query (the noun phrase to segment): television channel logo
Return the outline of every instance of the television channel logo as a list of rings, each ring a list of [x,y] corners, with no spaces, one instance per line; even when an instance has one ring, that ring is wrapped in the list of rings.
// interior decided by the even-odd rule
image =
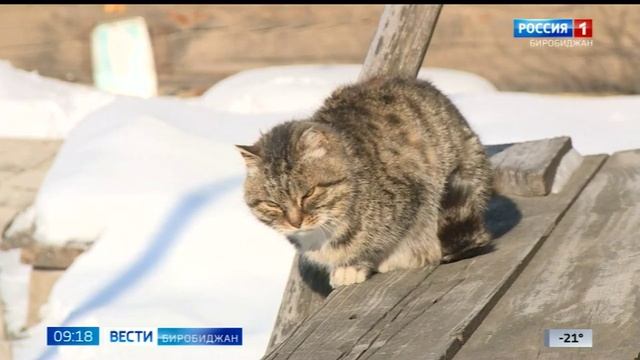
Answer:
[[[593,46],[593,20],[581,18],[569,19],[564,18],[560,19],[533,19],[517,18],[513,20],[513,38],[530,38],[530,46],[570,47]]]

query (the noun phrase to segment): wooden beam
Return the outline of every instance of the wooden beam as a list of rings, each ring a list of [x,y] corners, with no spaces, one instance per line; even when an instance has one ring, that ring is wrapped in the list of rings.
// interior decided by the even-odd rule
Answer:
[[[65,270],[43,269],[36,269],[34,268],[30,274],[29,289],[29,299],[25,327],[28,328],[33,326],[41,322],[41,307],[46,304],[53,287],[60,277],[64,274]]]
[[[363,80],[380,75],[392,75],[415,78],[422,64],[440,13],[442,5],[386,5],[376,32],[369,48],[359,80]]]
[[[65,270],[74,262],[76,258],[89,248],[91,244],[79,243],[71,243],[60,246],[56,245],[48,245],[35,242],[21,249],[21,263],[32,265],[35,268],[41,269],[58,270]]]
[[[455,359],[499,359],[512,358],[517,347],[519,359],[636,359],[640,349],[640,306],[638,290],[638,275],[640,271],[640,242],[637,237],[640,224],[640,149],[614,153],[585,189],[531,262],[458,353]],[[549,328],[568,328],[593,329],[593,349],[558,349],[543,346],[543,331]]]
[[[361,81],[380,74],[412,77],[415,78],[421,66],[442,5],[386,5],[366,56],[363,68],[359,77]],[[267,354],[277,345],[290,336],[301,322],[319,308],[330,291],[327,275],[312,266],[301,261],[300,256],[296,254],[267,350]]]
[[[328,274],[324,271],[306,263],[301,256],[296,255],[292,265],[287,285],[286,285],[277,318],[269,342],[268,349],[272,349],[275,345],[279,344],[288,337],[303,320],[321,306],[325,299],[331,291],[328,278]]]
[[[451,359],[525,267],[564,214],[605,160],[605,155],[588,156],[560,193],[542,197],[497,197],[492,200],[487,216],[488,228],[496,237],[493,250],[478,256],[433,268],[427,268],[378,274],[363,283],[340,288],[333,292],[318,311],[307,318],[291,336],[269,353],[266,359],[321,359],[325,360],[366,359]],[[541,337],[533,337],[530,342],[542,343]]]
[[[495,169],[494,186],[499,193],[524,196],[545,196],[551,192],[555,177],[562,159],[572,148],[571,139],[567,137],[558,137],[542,140],[530,141],[507,145],[497,153],[491,155],[491,147],[488,151],[491,156],[491,161]],[[581,156],[576,153],[578,157],[578,166]]]

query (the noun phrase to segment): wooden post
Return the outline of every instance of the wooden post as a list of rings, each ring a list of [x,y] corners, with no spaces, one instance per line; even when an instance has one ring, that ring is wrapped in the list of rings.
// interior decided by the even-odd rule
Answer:
[[[377,75],[384,75],[408,77],[416,77],[421,66],[441,9],[442,5],[386,5],[365,59],[359,80],[362,81]],[[300,256],[296,254],[267,350],[267,354],[286,338],[290,336],[302,321],[317,310],[331,290],[328,281],[328,275],[324,272],[303,261]]]
[[[441,10],[442,5],[386,5],[377,29],[366,56],[363,67],[359,77],[360,81],[379,75],[391,75],[415,78],[419,72]]]

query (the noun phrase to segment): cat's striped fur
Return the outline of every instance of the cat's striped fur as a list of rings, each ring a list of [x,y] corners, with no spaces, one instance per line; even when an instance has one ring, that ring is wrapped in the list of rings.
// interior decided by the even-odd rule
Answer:
[[[238,146],[247,163],[248,173],[245,183],[245,200],[257,219],[283,233],[309,260],[328,268],[333,287],[363,281],[374,271],[385,272],[400,268],[415,268],[453,258],[465,250],[486,244],[491,239],[484,227],[483,215],[491,192],[492,174],[489,162],[479,139],[450,100],[428,82],[410,79],[390,78],[377,78],[336,90],[316,113],[308,119],[287,122],[275,127],[250,146]]]

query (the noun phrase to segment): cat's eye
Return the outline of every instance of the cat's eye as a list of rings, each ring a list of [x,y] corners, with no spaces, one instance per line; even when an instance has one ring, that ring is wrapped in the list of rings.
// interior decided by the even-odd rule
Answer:
[[[308,191],[307,192],[302,198],[302,200],[304,200],[314,195],[316,191],[317,187],[318,186],[314,186]]]
[[[269,201],[264,201],[263,200],[262,205],[270,210],[278,211],[282,211],[281,207],[277,204],[273,202]]]

